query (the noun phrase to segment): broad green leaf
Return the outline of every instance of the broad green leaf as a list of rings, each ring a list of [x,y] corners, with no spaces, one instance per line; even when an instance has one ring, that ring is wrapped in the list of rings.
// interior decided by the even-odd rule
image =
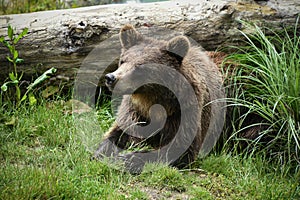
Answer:
[[[26,35],[28,32],[28,28],[26,28],[28,27],[24,28],[21,34],[20,34],[22,37]]]
[[[16,62],[17,64],[23,62],[25,60],[18,58],[17,57]]]
[[[37,101],[33,93],[29,93],[28,98],[29,96],[29,101],[30,105],[34,105],[38,102]]]
[[[19,56],[18,51],[15,50],[14,53],[14,59],[16,60],[18,57]]]
[[[7,48],[10,48],[10,44],[3,38],[5,37],[1,37],[0,40],[0,42],[4,44]]]
[[[20,101],[21,102],[22,102],[27,99],[27,95],[25,93]]]
[[[23,31],[18,35],[19,36],[15,38],[13,42],[15,43],[13,44],[17,44],[18,41],[25,36],[28,32],[28,28],[27,28],[23,29]]]
[[[1,86],[1,90],[4,92],[6,92],[8,88],[7,85],[8,83],[7,82],[5,83]]]
[[[8,36],[10,39],[11,41],[13,38],[13,33],[14,35],[13,30],[13,29],[11,25],[8,25],[8,33],[7,31],[8,35]]]
[[[37,86],[37,85],[41,83],[50,77],[51,76],[47,76],[50,75],[54,74],[57,70],[57,69],[52,67],[52,68],[48,70],[45,72],[40,76],[32,83],[26,88],[29,90],[30,90]]]
[[[12,47],[8,41],[4,40],[3,42],[6,47],[11,51]]]
[[[9,72],[9,78],[13,81],[17,80],[17,79],[12,71],[10,74]]]
[[[17,80],[13,80],[15,81],[9,81],[13,84],[11,85],[16,85],[20,82]]]

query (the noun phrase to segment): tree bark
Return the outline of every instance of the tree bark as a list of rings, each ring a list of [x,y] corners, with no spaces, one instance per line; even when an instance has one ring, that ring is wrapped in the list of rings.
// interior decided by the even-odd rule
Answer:
[[[21,57],[25,62],[19,66],[19,70],[24,72],[24,79],[30,80],[33,74],[40,74],[47,69],[53,67],[58,69],[57,76],[52,79],[61,80],[65,80],[70,84],[74,78],[78,68],[80,68],[82,61],[97,44],[118,33],[120,28],[125,24],[131,23],[136,27],[162,27],[179,32],[192,38],[207,50],[212,51],[225,48],[232,45],[238,45],[242,43],[244,39],[239,31],[241,30],[245,32],[249,31],[241,24],[239,20],[243,20],[256,23],[261,26],[265,26],[269,27],[273,30],[281,31],[283,27],[293,27],[299,14],[300,8],[300,2],[295,0],[243,1],[211,0],[201,0],[197,1],[193,0],[177,0],[157,3],[137,4],[106,5],[64,10],[46,11],[26,14],[10,15],[0,16],[0,35],[7,36],[7,25],[9,24],[16,28],[19,33],[23,28],[28,27],[29,31],[28,35],[19,42],[17,48]],[[8,51],[1,43],[0,48],[0,60],[1,64],[0,83],[4,82],[8,74],[11,70],[7,59]],[[116,66],[112,65],[111,70]]]

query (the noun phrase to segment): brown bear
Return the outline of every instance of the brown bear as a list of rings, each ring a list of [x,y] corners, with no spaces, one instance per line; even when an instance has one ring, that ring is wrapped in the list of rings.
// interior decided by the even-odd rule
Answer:
[[[218,68],[200,48],[193,46],[188,38],[184,36],[177,36],[167,41],[146,37],[140,33],[132,25],[125,25],[120,32],[120,40],[122,48],[118,69],[111,73],[105,75],[107,87],[121,97],[115,122],[109,130],[94,155],[95,158],[112,157],[118,160],[125,161],[126,168],[133,173],[140,173],[146,162],[163,162],[179,168],[186,167],[196,159],[200,151],[207,151],[216,141],[215,130],[222,130],[222,123],[217,124],[224,120],[224,112],[219,112],[212,102],[223,97],[222,78]],[[141,149],[128,153],[128,149],[137,146]]]

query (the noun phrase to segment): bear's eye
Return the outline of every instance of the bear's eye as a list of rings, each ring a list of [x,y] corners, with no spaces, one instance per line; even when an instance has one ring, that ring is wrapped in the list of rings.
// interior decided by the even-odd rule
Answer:
[[[119,65],[121,65],[125,63],[125,61],[124,60],[120,60]]]

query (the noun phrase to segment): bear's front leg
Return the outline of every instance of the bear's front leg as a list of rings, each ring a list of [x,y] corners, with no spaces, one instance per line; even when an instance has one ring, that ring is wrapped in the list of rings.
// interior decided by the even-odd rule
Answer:
[[[134,152],[118,156],[118,160],[119,160],[123,161],[125,166],[124,166],[127,171],[132,174],[140,174],[142,171],[146,163],[149,163],[160,162],[159,155],[158,153],[152,152],[142,151],[138,151],[140,152]]]
[[[118,159],[123,161],[125,164],[125,169],[131,173],[132,174],[140,174],[142,171],[146,163],[164,163],[177,168],[180,169],[184,168],[191,164],[195,159],[196,156],[191,147],[188,149],[183,153],[181,153],[182,149],[178,151],[179,147],[172,150],[174,151],[172,152],[169,151],[170,149],[165,148],[152,151],[142,151],[134,152],[126,154],[121,154],[117,156]]]
[[[98,148],[95,152],[93,156],[93,159],[100,159],[106,157],[112,157],[117,155],[121,152],[122,148],[121,150],[118,146],[117,147],[113,141],[113,138],[108,138],[101,142],[101,143]]]
[[[128,144],[130,141],[130,136],[129,136],[121,130],[118,126],[114,126],[106,135],[107,135],[106,139],[103,140],[100,144],[98,148],[95,152],[93,158],[96,159],[100,159],[104,157],[113,157],[117,156],[120,152],[127,148]]]

